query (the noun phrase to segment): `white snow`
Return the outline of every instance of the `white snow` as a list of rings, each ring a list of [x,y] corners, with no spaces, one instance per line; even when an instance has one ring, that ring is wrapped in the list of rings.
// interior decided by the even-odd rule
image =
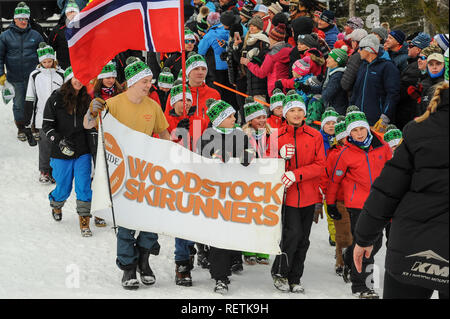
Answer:
[[[51,216],[48,195],[55,185],[41,185],[38,181],[38,148],[29,146],[27,142],[19,142],[16,137],[17,131],[14,124],[11,102],[6,106],[0,101],[0,171],[2,175],[0,185],[0,298],[103,298],[110,299],[120,298],[207,299],[249,299],[325,299],[334,298],[341,299],[352,298],[350,284],[346,284],[334,272],[334,247],[329,246],[326,220],[322,219],[318,224],[313,224],[310,239],[311,243],[306,260],[302,283],[305,289],[305,294],[285,294],[277,291],[273,286],[270,274],[270,265],[244,266],[244,271],[239,275],[232,275],[228,295],[223,296],[213,292],[214,282],[210,277],[209,272],[196,266],[192,273],[193,287],[179,287],[174,284],[174,238],[160,235],[161,252],[159,256],[150,256],[150,263],[157,279],[155,285],[148,287],[142,285],[137,291],[126,291],[121,286],[122,271],[118,269],[115,263],[116,253],[116,241],[114,231],[110,228],[97,228],[92,224],[93,237],[81,238],[73,192],[63,209],[63,220],[59,223],[55,222]],[[384,271],[385,244],[376,256],[377,275],[373,277],[380,287],[375,289],[381,296]]]

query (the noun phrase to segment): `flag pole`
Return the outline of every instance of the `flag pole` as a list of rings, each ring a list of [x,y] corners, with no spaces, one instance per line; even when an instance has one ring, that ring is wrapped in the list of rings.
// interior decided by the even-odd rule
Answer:
[[[182,82],[183,94],[182,92],[183,106],[183,116],[184,118],[187,114],[186,109],[186,81],[185,66],[185,62],[186,58],[185,53],[184,31],[184,1],[180,0],[180,37],[182,52]]]

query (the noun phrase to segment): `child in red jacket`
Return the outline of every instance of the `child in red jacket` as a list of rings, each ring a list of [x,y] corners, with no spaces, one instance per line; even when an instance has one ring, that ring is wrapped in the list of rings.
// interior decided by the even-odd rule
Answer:
[[[322,201],[319,191],[320,177],[325,167],[325,156],[322,136],[320,132],[310,127],[305,124],[306,106],[301,97],[293,90],[288,92],[283,104],[283,115],[288,123],[279,130],[278,141],[279,155],[286,160],[286,172],[282,177],[282,181],[286,188],[282,219],[283,231],[281,246],[282,254],[277,256],[272,267],[272,275],[275,287],[282,291],[288,291],[299,293],[304,291],[300,282],[303,272],[306,255],[310,243],[309,238],[314,215],[315,204]]]
[[[341,220],[341,215],[338,210],[336,204],[339,189],[343,187],[344,195],[344,204],[350,214],[352,235],[364,203],[369,194],[372,183],[378,177],[387,161],[391,159],[392,152],[388,144],[379,139],[377,135],[372,133],[364,113],[359,110],[356,106],[350,106],[347,110],[346,121],[347,131],[349,135],[347,138],[347,143],[340,152],[334,168],[331,174],[331,179],[326,194],[326,198],[328,205],[328,212],[331,217],[337,220]],[[361,298],[378,298],[377,293],[373,289],[367,279],[371,276],[373,271],[368,266],[374,264],[374,256],[381,246],[381,236],[374,246],[371,256],[363,260],[363,272],[357,273],[353,260],[353,253],[354,243],[346,250],[344,258],[345,265],[344,270],[344,281],[350,273],[350,279],[352,283],[352,291],[355,296]]]

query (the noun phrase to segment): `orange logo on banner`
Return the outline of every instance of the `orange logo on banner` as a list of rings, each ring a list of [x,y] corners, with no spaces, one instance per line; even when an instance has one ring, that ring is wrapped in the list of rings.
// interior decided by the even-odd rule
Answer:
[[[126,170],[124,156],[120,147],[114,137],[111,134],[104,132],[105,143],[106,157],[109,169],[111,189],[112,196],[114,196],[120,189],[123,185],[125,180]]]

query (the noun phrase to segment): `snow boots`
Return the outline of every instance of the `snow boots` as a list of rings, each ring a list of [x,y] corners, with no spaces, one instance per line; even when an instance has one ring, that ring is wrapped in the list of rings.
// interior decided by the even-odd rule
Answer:
[[[273,281],[275,288],[283,292],[289,292],[291,289],[288,282],[288,279],[281,276],[282,275],[275,274],[273,276],[272,274]]]
[[[92,235],[92,233],[89,226],[90,221],[90,217],[88,216],[79,216],[80,228],[82,237],[91,237]]]
[[[216,284],[214,290],[215,293],[218,293],[224,295],[228,293],[228,286],[226,281],[224,280],[216,280]]]
[[[210,267],[210,263],[208,260],[209,253],[209,249],[208,246],[201,244],[197,243],[197,265],[204,269],[209,269]]]
[[[95,217],[94,222],[95,222],[95,226],[98,227],[106,227],[107,224],[106,224],[105,220],[98,217]]]
[[[246,264],[251,265],[255,265],[257,263],[256,256],[253,255],[247,256],[244,255],[244,260]]]
[[[62,208],[54,208],[56,207],[52,208],[52,215],[55,221],[59,221],[58,222],[62,220]]]
[[[32,146],[36,146],[37,144],[37,142],[34,137],[32,133],[31,128],[25,128],[24,131],[25,137],[26,135],[26,140],[27,140],[29,145]]]
[[[361,299],[379,299],[379,295],[373,290],[372,289],[368,289],[361,292],[357,292],[353,293],[353,296],[358,298]]]
[[[300,283],[298,284],[292,284],[288,285],[290,286],[290,291],[293,293],[304,293],[304,289],[302,285]]]
[[[156,278],[149,264],[149,262],[150,250],[140,247],[138,247],[139,251],[139,256],[138,260],[137,271],[139,272],[141,281],[144,285],[152,285],[156,282]]]
[[[175,281],[176,285],[188,287],[192,286],[192,279],[190,271],[190,261],[176,261],[175,277]]]
[[[27,141],[27,137],[25,133],[25,126],[23,122],[19,122],[15,121],[16,126],[18,130],[17,136],[18,140],[23,142]]]
[[[122,279],[122,287],[127,290],[135,290],[139,288],[139,281],[137,280],[136,273],[136,265],[132,265],[132,266],[126,268],[124,271]]]

